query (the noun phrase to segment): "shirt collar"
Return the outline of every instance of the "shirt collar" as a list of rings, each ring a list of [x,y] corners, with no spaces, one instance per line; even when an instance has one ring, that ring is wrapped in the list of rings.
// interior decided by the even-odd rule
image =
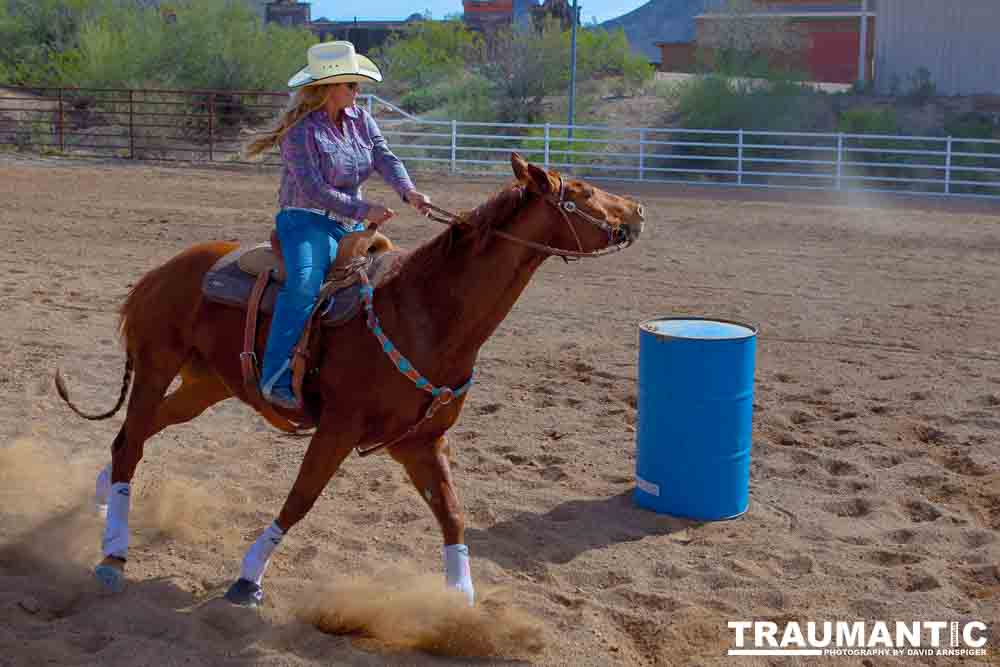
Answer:
[[[344,109],[344,115],[353,120],[360,118],[360,110],[357,105],[353,105]],[[324,109],[320,109],[312,112],[311,116],[321,122],[326,124],[330,124],[329,117]]]

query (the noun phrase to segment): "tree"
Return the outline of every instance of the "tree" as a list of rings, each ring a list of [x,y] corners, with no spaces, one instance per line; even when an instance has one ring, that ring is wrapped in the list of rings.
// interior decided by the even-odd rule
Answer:
[[[426,87],[446,78],[455,76],[463,70],[467,62],[478,62],[482,56],[482,38],[468,29],[461,20],[442,21],[416,21],[402,33],[393,35],[385,45],[373,51],[372,56],[395,82],[406,82],[412,87]]]
[[[501,29],[491,36],[489,57],[482,67],[483,74],[490,83],[499,118],[502,122],[532,122],[542,115],[543,97],[565,90],[569,77],[568,59],[569,49],[569,33],[563,30],[556,19],[547,19],[540,31]]]
[[[3,0],[0,4],[0,44],[4,45],[0,51],[0,69],[5,69],[8,77],[18,83],[48,83],[57,79],[62,55],[76,46],[79,27],[83,21],[101,10],[111,0]]]
[[[755,75],[764,74],[774,66],[791,64],[804,45],[804,36],[788,18],[766,16],[768,5],[758,0],[728,0],[724,9],[718,12],[718,16],[703,22],[697,45],[707,52],[707,58],[716,71],[733,75]]]

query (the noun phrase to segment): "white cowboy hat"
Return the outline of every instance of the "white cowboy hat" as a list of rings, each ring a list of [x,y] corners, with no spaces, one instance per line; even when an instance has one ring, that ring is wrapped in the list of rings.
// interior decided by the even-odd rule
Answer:
[[[346,41],[334,41],[316,44],[309,48],[307,58],[308,65],[293,76],[287,83],[290,88],[348,82],[381,82],[383,77],[377,65],[365,56],[356,53],[353,43]]]

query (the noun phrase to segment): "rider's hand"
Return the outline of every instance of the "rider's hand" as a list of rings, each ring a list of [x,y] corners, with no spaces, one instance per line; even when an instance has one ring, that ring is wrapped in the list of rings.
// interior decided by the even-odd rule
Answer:
[[[391,218],[395,216],[395,211],[380,205],[371,205],[365,218],[366,221],[376,226],[384,224]]]
[[[407,192],[405,198],[406,202],[422,213],[426,213],[426,208],[430,203],[430,199],[427,195],[412,189],[411,191]]]

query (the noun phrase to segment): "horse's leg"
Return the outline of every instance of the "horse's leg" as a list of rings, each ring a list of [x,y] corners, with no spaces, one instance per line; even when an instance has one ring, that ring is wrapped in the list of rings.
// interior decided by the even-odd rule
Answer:
[[[442,436],[429,442],[409,441],[389,449],[392,457],[404,466],[413,484],[429,506],[438,522],[443,536],[446,579],[447,585],[464,593],[471,606],[475,596],[469,564],[469,553],[464,541],[464,518],[452,480],[446,438]]]
[[[129,541],[128,522],[130,499],[130,484],[143,453],[144,444],[152,432],[157,410],[170,384],[184,361],[180,355],[175,355],[169,350],[158,350],[154,353],[143,353],[136,361],[135,381],[129,401],[125,421],[112,446],[111,486],[102,549],[104,559],[94,571],[98,579],[109,590],[116,592],[123,590],[125,582],[123,573]]]
[[[153,429],[148,437],[152,437],[168,426],[184,423],[197,417],[213,405],[233,396],[232,392],[216,374],[197,363],[190,362],[181,369],[182,385],[165,398],[157,410]]]
[[[232,392],[228,388],[216,375],[195,361],[190,361],[181,368],[182,385],[165,398],[157,408],[154,426],[147,439],[151,438],[168,426],[189,421],[197,417],[209,407],[232,396]],[[98,475],[96,486],[96,498],[99,510],[104,514],[110,499],[112,464],[108,464]]]
[[[262,578],[271,556],[285,534],[307,514],[332,477],[356,444],[360,436],[360,427],[344,418],[344,423],[337,423],[338,419],[326,412],[321,419],[318,427],[310,442],[302,462],[295,482],[276,521],[269,525],[247,552],[243,560],[239,579],[230,587],[224,597],[232,603],[244,606],[257,606],[263,599]]]

